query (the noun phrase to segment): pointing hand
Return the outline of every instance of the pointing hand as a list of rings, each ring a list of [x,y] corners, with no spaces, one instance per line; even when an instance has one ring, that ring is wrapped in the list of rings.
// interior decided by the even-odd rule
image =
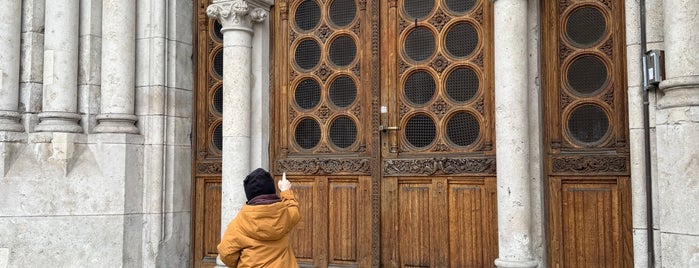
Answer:
[[[279,181],[278,182],[278,186],[281,192],[288,190],[291,188],[291,182],[286,179],[286,173],[283,173],[282,179]]]

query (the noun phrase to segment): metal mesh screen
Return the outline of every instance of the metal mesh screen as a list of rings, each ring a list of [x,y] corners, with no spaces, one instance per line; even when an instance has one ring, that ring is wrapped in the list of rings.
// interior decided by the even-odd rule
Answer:
[[[409,75],[406,81],[404,90],[404,94],[407,99],[414,104],[421,105],[426,103],[433,98],[436,89],[435,85],[435,81],[433,77],[427,72],[423,71],[418,71]]]
[[[434,6],[434,0],[404,0],[404,11],[410,18],[415,19],[421,19],[426,17],[432,10]]]
[[[425,27],[415,27],[408,35],[405,41],[404,47],[406,56],[410,59],[417,62],[421,62],[431,57],[435,50],[435,39],[433,33]]]
[[[568,120],[568,131],[573,139],[585,143],[594,143],[600,141],[606,134],[609,128],[609,123],[608,118],[604,111],[599,106],[588,104],[575,108]]]
[[[295,58],[297,65],[301,68],[305,70],[309,70],[316,66],[320,59],[320,53],[321,53],[319,44],[314,40],[308,39],[303,41],[297,46],[295,54]]]
[[[456,24],[448,30],[445,39],[445,46],[448,53],[455,57],[459,58],[463,58],[468,56],[473,53],[477,46],[479,38],[478,33],[474,27],[469,23],[462,22]]]
[[[331,124],[329,132],[329,137],[331,142],[338,147],[345,149],[351,146],[355,142],[357,135],[357,128],[355,122],[347,116],[340,116],[334,120]]]
[[[316,27],[320,19],[321,15],[320,9],[318,5],[315,1],[311,0],[304,0],[297,8],[295,14],[295,21],[296,25],[300,30],[304,31],[308,31]]]
[[[420,114],[410,118],[406,124],[405,129],[405,137],[408,142],[413,146],[419,148],[423,148],[428,146],[434,141],[436,133],[436,128],[434,123],[432,119],[426,115]]]
[[[212,32],[215,37],[220,41],[224,40],[223,39],[223,33],[221,32],[222,26],[218,20],[214,20],[214,22]]]
[[[222,137],[222,124],[218,124],[215,128],[211,138],[212,144],[214,147],[220,151],[222,150],[222,146],[223,142]]]
[[[214,94],[213,99],[212,99],[214,110],[220,114],[222,114],[223,110],[223,93],[222,86],[219,86],[215,89]]]
[[[343,35],[333,40],[329,50],[329,55],[330,59],[336,66],[341,67],[345,67],[349,65],[354,59],[356,55],[356,46],[354,41],[350,36]]]
[[[329,19],[336,25],[340,27],[346,26],[351,23],[355,16],[356,12],[355,0],[334,0],[331,5],[329,11]]]
[[[214,73],[220,77],[222,77],[223,73],[223,49],[219,49],[214,56],[213,63],[213,69]]]
[[[576,10],[571,14],[566,23],[566,35],[570,42],[579,47],[590,47],[597,43],[604,36],[606,29],[606,22],[604,16],[597,8],[589,7],[583,7]]]
[[[477,1],[475,0],[445,0],[445,3],[448,9],[449,10],[459,15],[464,14],[472,9],[475,5]]]
[[[448,122],[446,131],[447,137],[451,142],[459,146],[463,147],[468,146],[472,144],[476,141],[479,136],[480,132],[480,126],[478,121],[473,114],[466,112],[458,112],[451,117]]]
[[[470,100],[477,94],[479,87],[479,79],[476,73],[472,69],[465,67],[459,67],[461,68],[454,69],[448,76],[445,83],[445,87],[447,96],[456,102],[464,103]]]
[[[320,86],[315,80],[311,79],[305,79],[298,84],[295,91],[295,101],[300,108],[305,109],[310,109],[314,107],[319,103],[320,99],[321,91]]]
[[[356,97],[357,93],[356,86],[353,80],[347,76],[343,75],[334,80],[330,85],[329,94],[330,101],[336,106],[340,108],[345,108],[352,104]]]
[[[308,118],[303,118],[296,127],[295,132],[295,140],[298,145],[303,149],[310,149],[314,147],[319,143],[320,139],[320,131],[319,124],[315,120]]]
[[[575,59],[571,64],[567,72],[567,82],[574,91],[584,94],[591,94],[601,89],[607,83],[607,70],[605,65],[598,57],[587,55]]]

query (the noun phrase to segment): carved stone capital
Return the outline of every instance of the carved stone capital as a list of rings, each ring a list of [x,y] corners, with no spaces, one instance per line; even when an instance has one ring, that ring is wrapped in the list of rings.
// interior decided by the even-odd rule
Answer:
[[[208,17],[218,20],[222,26],[221,31],[222,33],[229,30],[240,30],[252,32],[252,24],[255,22],[262,22],[267,16],[267,12],[260,8],[249,8],[247,1],[241,0],[232,0],[230,1],[216,1],[212,4],[208,6],[206,12]]]

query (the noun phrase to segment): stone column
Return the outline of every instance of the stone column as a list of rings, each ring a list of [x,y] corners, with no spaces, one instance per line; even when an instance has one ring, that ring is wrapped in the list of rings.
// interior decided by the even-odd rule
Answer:
[[[528,75],[528,59],[527,0],[496,0],[494,4],[494,27],[495,37],[494,44],[495,66],[495,125],[497,150],[496,154],[497,164],[497,205],[499,244],[499,255],[495,262],[496,267],[536,267],[539,263],[533,259],[531,247],[531,214],[529,172],[529,138]]]
[[[0,0],[0,19],[4,23],[0,23],[0,52],[0,86],[0,116],[0,131],[9,131],[20,132],[25,130],[19,122],[20,114],[18,113],[19,95],[19,71],[21,24],[21,7],[21,1],[11,0]]]
[[[44,79],[42,101],[42,111],[38,116],[40,121],[35,130],[40,131],[67,132],[82,132],[82,127],[77,123],[81,117],[77,114],[77,95],[79,23],[79,1],[71,0],[55,0],[46,2],[45,11],[44,62]]]
[[[659,94],[657,105],[656,118],[657,173],[659,204],[660,254],[662,266],[673,267],[699,267],[699,253],[696,248],[699,243],[699,205],[699,142],[699,0],[667,0],[663,2],[664,20],[664,36],[666,80],[660,83],[660,89],[663,94]]]
[[[127,133],[138,134],[139,130],[135,125],[137,118],[134,113],[135,101],[135,27],[136,17],[135,0],[104,0],[102,4],[102,32],[101,87],[100,112],[97,116],[98,124],[93,131],[100,133]]]
[[[252,51],[252,38],[253,34],[252,23],[264,20],[267,15],[264,10],[258,8],[250,9],[246,1],[242,0],[225,1],[221,0],[214,0],[212,5],[207,8],[207,15],[218,20],[222,26],[224,48],[223,71],[223,141],[222,170],[221,231],[223,235],[228,224],[242,207],[246,200],[242,181],[252,169],[250,165],[251,133],[251,110],[250,103],[251,99]],[[219,267],[226,267],[221,263],[219,259]]]

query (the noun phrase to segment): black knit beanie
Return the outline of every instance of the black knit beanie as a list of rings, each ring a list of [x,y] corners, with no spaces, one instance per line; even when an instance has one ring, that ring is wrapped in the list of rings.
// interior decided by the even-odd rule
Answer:
[[[244,183],[244,187],[246,195],[248,201],[260,195],[265,194],[275,194],[276,190],[274,180],[268,172],[262,168],[258,168],[252,172],[245,178]]]

